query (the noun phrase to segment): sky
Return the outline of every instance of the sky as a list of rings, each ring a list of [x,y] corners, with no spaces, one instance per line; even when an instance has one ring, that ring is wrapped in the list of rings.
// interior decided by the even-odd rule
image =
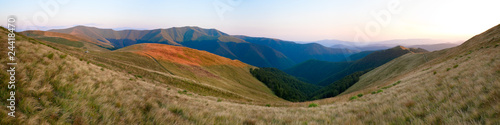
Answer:
[[[191,26],[197,26],[203,28],[214,28],[232,35],[245,35],[259,37],[267,37],[293,41],[314,41],[328,39],[334,39],[348,41],[377,41],[397,39],[435,39],[455,41],[463,41],[500,23],[500,16],[498,16],[500,1],[496,0],[366,0],[240,0],[94,0],[18,0],[12,1],[0,0],[0,19],[0,25],[6,26],[8,17],[13,15],[17,18],[16,23],[18,30],[42,30],[68,28],[77,25],[81,25],[120,30],[127,29],[152,29]]]

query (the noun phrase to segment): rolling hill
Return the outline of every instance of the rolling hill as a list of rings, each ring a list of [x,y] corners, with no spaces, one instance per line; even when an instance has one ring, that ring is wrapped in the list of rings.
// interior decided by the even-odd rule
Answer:
[[[408,48],[401,46],[397,46],[390,49],[372,52],[371,51],[367,51],[359,53],[361,55],[367,55],[362,58],[358,60],[347,62],[336,62],[316,61],[314,60],[305,62],[294,66],[294,67],[284,70],[287,73],[311,83],[323,86],[327,86],[332,83],[342,78],[355,72],[368,70],[377,67],[386,63],[400,56],[404,55],[408,53],[419,53],[427,51],[419,48]],[[356,53],[351,56],[357,56],[351,58],[359,58]]]
[[[305,102],[291,103],[274,96],[269,88],[251,77],[248,69],[256,67],[241,68],[238,61],[221,57],[222,62],[239,65],[215,65],[219,61],[189,59],[181,55],[165,55],[146,56],[142,54],[158,53],[173,49],[174,53],[194,53],[215,58],[213,54],[185,48],[180,49],[168,46],[169,50],[162,50],[148,49],[151,44],[132,46],[109,52],[95,51],[84,53],[85,49],[36,39],[17,34],[16,51],[19,59],[16,68],[16,117],[7,116],[9,109],[0,107],[0,124],[160,124],[164,123],[183,124],[499,124],[500,94],[500,24],[468,40],[460,46],[427,53],[408,53],[392,60],[362,75],[357,82],[340,95],[330,98]],[[202,75],[198,76],[200,82],[186,77],[182,72],[190,72],[190,69],[176,68],[183,71],[165,71],[178,67],[197,67],[228,80],[222,80]],[[0,46],[7,46],[7,29],[0,28]],[[0,85],[7,86],[9,80],[7,72],[0,72]],[[236,80],[215,71],[227,72],[234,77],[246,78],[248,82],[228,82]],[[8,68],[6,54],[2,54],[0,60],[0,68],[4,69]],[[246,84],[248,90],[229,91],[224,85],[242,87]],[[219,81],[228,81],[223,83],[204,82],[200,79]],[[11,91],[5,87],[0,87],[0,93]],[[178,63],[191,60],[195,64]],[[210,67],[225,69],[225,71],[210,69]],[[252,89],[252,86],[260,86],[264,89]],[[8,98],[8,94],[0,94],[1,98]],[[1,53],[6,53],[8,49],[0,49]],[[8,103],[0,103],[0,105],[7,107]],[[178,56],[180,61],[172,60]],[[192,79],[198,75],[191,75]]]
[[[117,31],[110,29],[101,29],[93,27],[77,26],[66,29],[48,30],[51,32],[65,33],[87,39],[96,45],[113,50],[140,43],[156,43],[188,47],[200,50],[204,50],[218,55],[232,59],[237,59],[249,64],[260,67],[273,67],[281,69],[287,68],[310,59],[315,59],[327,61],[340,61],[345,60],[346,56],[358,52],[344,49],[336,49],[325,47],[319,44],[299,44],[294,42],[284,41],[268,38],[262,38],[242,36],[232,36],[215,29],[205,29],[197,27],[177,27],[165,29],[145,30],[125,30]],[[302,51],[295,51],[297,50],[304,50]]]
[[[301,80],[309,83],[316,84],[320,82],[334,72],[338,72],[343,70],[347,67],[353,63],[351,62],[331,62],[315,60],[308,60],[308,61],[298,64],[293,67],[284,70],[286,73],[296,77]]]
[[[347,56],[360,51],[353,51],[348,49],[342,48],[337,49],[326,47],[322,45],[316,43],[300,44],[293,42],[276,39],[268,38],[257,37],[239,36],[233,36],[242,39],[248,42],[266,46],[268,46],[281,52],[286,55],[293,61],[296,63],[300,63],[312,59],[324,61],[329,61],[334,62],[346,60]]]
[[[335,72],[317,84],[319,85],[326,86],[346,76],[355,72],[368,70],[382,65],[394,59],[406,54],[411,53],[419,53],[426,52],[428,51],[418,48],[408,48],[401,46],[397,46],[386,50],[378,51],[372,53],[359,60],[355,61],[352,65],[350,65],[343,70],[339,72]]]

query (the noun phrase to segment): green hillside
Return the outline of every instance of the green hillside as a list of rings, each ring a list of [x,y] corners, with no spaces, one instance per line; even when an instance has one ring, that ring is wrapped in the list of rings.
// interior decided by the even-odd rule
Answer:
[[[273,91],[275,95],[282,98],[293,102],[310,100],[310,94],[320,89],[321,87],[307,83],[301,81],[293,77],[278,69],[274,68],[258,68],[254,69],[251,69],[250,71],[254,77],[255,77],[261,81],[265,84]]]

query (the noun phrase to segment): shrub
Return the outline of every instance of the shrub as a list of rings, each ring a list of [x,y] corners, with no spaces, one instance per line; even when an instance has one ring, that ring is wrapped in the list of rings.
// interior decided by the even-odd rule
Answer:
[[[104,67],[106,66],[103,64],[97,64],[97,66]]]
[[[438,73],[436,72],[435,70],[433,73],[434,75]]]
[[[318,105],[319,104],[311,103],[311,105],[310,103],[308,107],[317,107]]]
[[[392,85],[395,86],[400,83],[401,83],[401,81],[398,81]]]
[[[184,91],[178,91],[179,94],[187,94],[187,90],[182,90]]]
[[[386,86],[381,89],[387,89],[393,86]]]
[[[455,65],[454,67],[453,65],[453,68],[457,68],[458,66],[459,65]]]
[[[451,68],[447,68],[446,71],[452,70],[451,69]]]
[[[370,93],[372,94],[376,94],[376,92],[374,91],[372,92]]]
[[[499,44],[497,44],[496,43],[495,48],[499,46]]]
[[[60,55],[60,58],[63,59],[68,56],[66,55]]]
[[[376,91],[378,92],[376,93],[379,93],[384,92],[382,91],[384,90],[380,89]]]
[[[349,100],[353,100],[359,98],[357,96],[353,96],[349,98]]]
[[[268,107],[272,106],[269,104],[264,105],[267,107]]]
[[[217,98],[217,102],[221,102],[223,100],[219,98],[218,100]]]
[[[54,53],[50,53],[47,57],[50,59],[52,59],[54,55]]]
[[[362,97],[364,95],[360,93],[361,94],[356,95],[359,97]]]

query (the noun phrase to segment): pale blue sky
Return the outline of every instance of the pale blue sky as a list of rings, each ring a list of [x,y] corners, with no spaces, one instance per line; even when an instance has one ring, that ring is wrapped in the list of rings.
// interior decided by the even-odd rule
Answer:
[[[0,18],[0,25],[5,26],[7,16],[16,14],[21,29],[38,29],[43,30],[55,28],[65,28],[77,25],[84,25],[104,28],[125,29],[151,29],[187,26],[198,26],[204,28],[215,28],[232,35],[243,35],[267,37],[296,41],[313,41],[325,39],[335,39],[353,41],[357,33],[355,29],[359,29],[366,34],[365,26],[369,24],[379,24],[378,33],[369,35],[369,41],[376,41],[394,39],[408,39],[423,38],[449,40],[465,40],[487,29],[500,23],[500,9],[498,0],[443,0],[439,1],[433,0],[316,0],[175,0],[152,1],[140,0],[59,0],[68,2],[64,4],[57,3],[58,10],[52,15],[43,9],[43,2],[49,2],[58,0],[18,0],[12,1],[0,0]],[[391,20],[384,26],[369,13],[387,11],[390,3],[395,1],[399,3],[400,13],[390,13]],[[33,19],[37,14],[42,15],[46,14],[48,18],[44,18],[46,23],[37,25]],[[222,17],[218,15],[214,4],[224,6],[231,9],[222,13]],[[370,31],[375,32],[375,28],[371,26]]]

